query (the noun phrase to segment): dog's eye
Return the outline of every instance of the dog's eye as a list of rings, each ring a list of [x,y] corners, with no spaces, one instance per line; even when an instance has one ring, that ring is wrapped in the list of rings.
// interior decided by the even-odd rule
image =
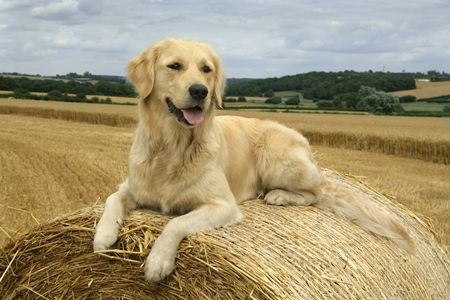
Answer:
[[[182,66],[178,63],[174,63],[172,64],[167,66],[167,67],[175,70],[179,70],[181,67]]]
[[[203,68],[203,72],[206,73],[212,72],[211,71],[211,70],[208,66],[204,66]]]

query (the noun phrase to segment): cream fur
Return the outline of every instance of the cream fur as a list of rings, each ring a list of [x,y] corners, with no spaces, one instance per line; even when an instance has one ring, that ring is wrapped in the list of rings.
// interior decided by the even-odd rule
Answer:
[[[221,106],[221,97],[226,82],[220,59],[214,51],[206,44],[183,40],[164,39],[143,52],[129,63],[128,72],[129,80],[134,83],[140,95],[139,112],[140,121],[129,157],[129,178],[107,199],[103,215],[97,226],[94,242],[94,251],[106,250],[115,242],[121,225],[128,212],[140,207],[148,207],[166,213],[173,213],[182,215],[169,222],[161,235],[155,243],[144,267],[146,279],[150,282],[158,282],[173,271],[177,249],[183,237],[198,231],[236,224],[244,219],[237,204],[265,193],[266,203],[277,205],[313,205],[331,211],[344,218],[353,219],[362,227],[388,237],[408,251],[412,251],[414,245],[403,227],[392,217],[383,213],[370,203],[361,203],[350,195],[343,194],[338,187],[331,185],[321,173],[315,161],[307,140],[298,132],[273,122],[227,116],[214,117],[214,106]],[[192,107],[193,100],[188,91],[193,83],[207,86],[208,94],[202,102],[205,117],[201,124],[190,126],[182,123],[168,109],[167,98],[179,109]],[[170,67],[176,62],[181,66],[178,70]],[[211,72],[203,71],[206,65]]]

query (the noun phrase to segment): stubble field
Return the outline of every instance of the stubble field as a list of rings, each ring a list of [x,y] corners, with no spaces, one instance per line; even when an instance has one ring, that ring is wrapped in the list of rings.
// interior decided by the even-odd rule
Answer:
[[[88,115],[103,114],[130,118],[120,126],[95,125],[89,120],[78,122],[18,115],[20,109],[12,114],[0,114],[0,167],[1,171],[0,190],[0,246],[4,245],[9,237],[22,233],[38,222],[44,222],[66,213],[104,201],[128,175],[127,157],[134,135],[134,123],[137,108],[107,105],[81,104],[1,99],[0,107],[18,107],[27,110],[27,114],[38,114],[44,110],[54,110],[53,117],[64,111],[82,112]],[[352,136],[379,136],[378,141],[385,140],[397,141],[406,138],[417,141],[416,146],[429,144],[432,148],[440,143],[448,146],[450,142],[450,119],[330,115],[288,114],[275,113],[219,111],[219,114],[230,114],[276,120],[305,133],[312,141],[321,166],[334,169],[344,174],[348,173],[360,176],[365,181],[379,190],[392,195],[412,210],[431,218],[436,230],[442,236],[444,245],[450,246],[450,194],[449,189],[450,167],[446,164],[429,162],[427,158],[413,159],[401,154],[387,155],[373,144],[363,152],[350,148],[352,141],[344,142]],[[325,140],[314,139],[314,134],[322,136]],[[329,147],[333,136],[337,136],[335,143]],[[336,144],[340,139],[342,146]]]
[[[407,95],[411,95],[416,96],[417,99],[420,99],[436,97],[444,95],[450,95],[450,81],[434,82],[428,82],[421,80],[416,80],[416,89],[412,90],[408,90],[396,92],[392,93],[396,96],[399,97]]]

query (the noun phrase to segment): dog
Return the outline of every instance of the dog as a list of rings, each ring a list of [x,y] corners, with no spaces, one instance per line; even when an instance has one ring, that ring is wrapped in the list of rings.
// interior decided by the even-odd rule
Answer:
[[[230,116],[215,117],[216,106],[221,107],[226,80],[221,60],[208,44],[178,39],[165,39],[153,45],[130,61],[127,69],[129,80],[135,85],[140,97],[138,108],[139,121],[134,141],[129,154],[129,178],[119,186],[119,190],[107,198],[103,214],[97,225],[93,245],[94,251],[106,250],[116,242],[119,231],[124,219],[130,211],[144,206],[164,213],[181,215],[170,221],[154,244],[144,266],[145,277],[148,282],[160,281],[174,270],[176,253],[183,238],[199,231],[228,226],[241,222],[244,217],[238,206],[240,202],[263,195],[266,203],[274,205],[311,205],[330,211],[343,218],[351,220],[363,228],[390,239],[410,253],[414,248],[413,241],[399,222],[370,203],[358,200],[354,196],[339,192],[339,187],[330,183],[317,165],[308,142],[300,133],[274,122]]]

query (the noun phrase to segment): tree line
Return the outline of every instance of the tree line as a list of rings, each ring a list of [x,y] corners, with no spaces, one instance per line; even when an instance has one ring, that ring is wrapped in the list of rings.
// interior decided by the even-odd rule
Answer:
[[[136,105],[135,103],[129,102],[124,103],[114,102],[109,97],[103,98],[95,97],[87,98],[85,94],[79,93],[73,96],[70,96],[66,94],[63,94],[57,90],[53,90],[45,95],[39,95],[30,93],[27,89],[20,88],[15,90],[11,93],[0,93],[0,98],[26,99],[29,100],[55,101],[64,102],[90,103],[106,104],[127,105]]]
[[[226,93],[227,96],[263,96],[266,92],[271,90],[275,92],[280,91],[302,91],[303,97],[307,99],[315,99],[331,100],[337,96],[349,93],[358,93],[361,86],[369,86],[385,92],[413,89],[415,88],[415,82],[414,78],[400,74],[377,72],[368,72],[360,73],[352,71],[346,71],[342,72],[312,72],[277,78],[258,79],[256,80],[234,84],[227,86]]]
[[[121,84],[125,84],[126,82],[126,77],[114,75],[95,75],[87,71],[82,74],[77,74],[76,72],[72,72],[68,73],[65,75],[61,75],[57,74],[55,77],[59,79],[67,79],[78,80],[76,79],[93,80],[104,81],[113,82]]]
[[[131,85],[126,84],[114,83],[102,80],[94,84],[87,82],[76,82],[72,80],[67,82],[60,80],[55,80],[47,79],[43,80],[35,79],[31,79],[24,77],[16,78],[0,76],[0,90],[6,90],[13,91],[17,89],[24,89],[33,92],[43,92],[47,93],[55,90],[65,94],[81,94],[90,95],[111,96],[134,97],[138,96],[135,90]]]

